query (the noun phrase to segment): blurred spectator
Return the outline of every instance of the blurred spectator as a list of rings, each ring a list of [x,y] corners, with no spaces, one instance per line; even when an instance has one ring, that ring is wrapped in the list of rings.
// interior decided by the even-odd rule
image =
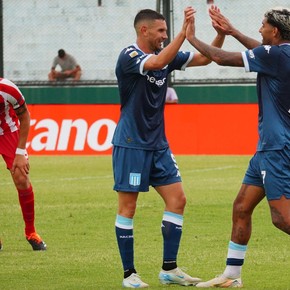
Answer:
[[[166,97],[166,103],[178,103],[178,97],[174,88],[170,87],[167,88]]]
[[[61,48],[58,52],[58,56],[55,57],[53,61],[52,67],[50,72],[48,75],[49,80],[52,81],[59,80],[63,80],[69,78],[73,78],[74,82],[80,80],[81,74],[81,68],[77,63],[74,57],[69,54],[68,54],[62,49]],[[56,68],[59,64],[61,71],[57,71]]]

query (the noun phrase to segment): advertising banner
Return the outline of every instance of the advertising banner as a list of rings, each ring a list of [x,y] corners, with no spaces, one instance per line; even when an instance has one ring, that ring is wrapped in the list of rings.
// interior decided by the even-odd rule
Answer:
[[[174,154],[254,154],[257,140],[257,105],[253,104],[176,104],[174,105],[166,105],[165,114],[166,133],[171,148]],[[111,154],[112,148],[111,140],[120,114],[120,105],[116,104],[100,105],[102,104],[68,105],[64,104],[52,105],[28,105],[31,116],[31,127],[27,147],[29,155],[102,155]]]

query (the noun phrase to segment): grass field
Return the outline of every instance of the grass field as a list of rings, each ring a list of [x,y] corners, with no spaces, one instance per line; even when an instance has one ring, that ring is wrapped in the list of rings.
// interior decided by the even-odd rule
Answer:
[[[24,237],[22,220],[16,192],[3,162],[1,162],[0,201],[0,234],[5,248],[0,253],[0,290],[37,289],[120,289],[123,273],[115,238],[116,194],[112,189],[113,181],[110,156],[60,157],[30,156],[31,175],[36,197],[36,224],[38,231],[48,245],[47,252],[33,252]],[[231,204],[239,188],[250,156],[176,156],[182,176],[184,188],[187,196],[187,206],[184,218],[183,234],[179,254],[178,265],[190,274],[207,280],[222,272],[224,268],[231,227]],[[255,290],[266,289],[290,290],[290,249],[289,236],[277,230],[271,223],[268,206],[265,200],[256,209],[253,219],[253,232],[243,269],[244,288]],[[163,202],[153,189],[148,192],[140,194],[137,211],[134,222],[135,250],[135,265],[143,280],[149,284],[151,289],[177,289],[181,286],[160,286],[158,279],[162,254],[162,240],[160,227],[163,210]]]

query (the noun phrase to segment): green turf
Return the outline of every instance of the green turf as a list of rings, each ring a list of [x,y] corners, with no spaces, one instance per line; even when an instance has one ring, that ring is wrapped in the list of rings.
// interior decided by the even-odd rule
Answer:
[[[48,245],[47,252],[33,252],[24,237],[22,220],[15,189],[3,162],[1,162],[0,201],[0,234],[5,247],[0,254],[0,290],[41,289],[121,289],[122,269],[115,238],[114,227],[117,202],[116,193],[112,190],[113,182],[110,156],[61,157],[30,156],[31,175],[36,197],[36,224],[38,231]],[[206,279],[212,278],[224,269],[228,241],[230,237],[231,223],[231,205],[238,190],[250,156],[177,156],[187,200],[182,240],[179,255],[178,264],[190,274]],[[290,289],[289,274],[290,264],[289,237],[275,228],[271,223],[268,206],[265,200],[256,208],[253,219],[253,232],[243,270],[243,281],[246,289],[261,290]],[[149,193],[140,194],[134,223],[135,249],[135,266],[145,282],[149,283],[151,289],[176,289],[180,286],[160,286],[157,277],[161,266],[162,244],[160,225],[163,212],[163,202],[153,189]]]

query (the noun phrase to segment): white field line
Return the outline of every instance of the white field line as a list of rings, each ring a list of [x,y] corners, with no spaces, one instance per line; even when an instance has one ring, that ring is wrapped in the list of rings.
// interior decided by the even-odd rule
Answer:
[[[111,175],[107,175],[105,176],[86,176],[80,177],[82,176],[76,177],[56,178],[53,175],[51,178],[43,179],[34,179],[30,181],[33,183],[46,183],[54,181],[55,183],[56,179],[58,181],[77,181],[84,180],[101,179],[106,179],[113,178],[113,176]],[[8,185],[13,184],[12,179],[11,182],[0,182],[0,186],[3,185]]]
[[[186,170],[182,170],[181,168],[181,173],[184,172],[188,173],[189,172],[200,172],[215,171],[225,170],[229,169],[236,168],[235,166],[224,166],[222,167],[218,167],[206,168],[200,169]]]
[[[55,178],[53,175],[51,178],[43,179],[35,179],[31,180],[33,184],[34,183],[46,183],[58,180],[59,181],[76,181],[83,180],[102,179],[107,179],[112,178],[113,180],[113,175],[108,175],[104,176],[98,175],[100,176],[87,176],[71,177],[59,178]],[[182,170],[181,168],[181,173],[199,172],[216,171],[224,170],[228,169],[235,168],[234,166],[224,166],[222,167],[216,167],[200,169],[186,170]],[[0,182],[0,186],[3,185],[8,185],[12,184],[12,179],[11,182]]]

